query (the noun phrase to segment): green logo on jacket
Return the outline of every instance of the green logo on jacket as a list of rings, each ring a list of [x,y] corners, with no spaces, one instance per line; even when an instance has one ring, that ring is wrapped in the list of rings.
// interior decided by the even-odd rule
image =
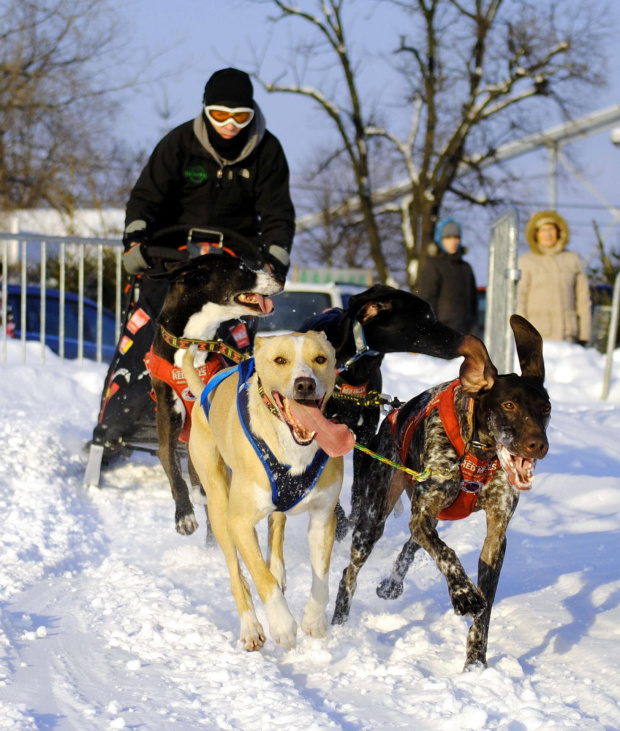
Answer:
[[[207,172],[201,165],[197,165],[183,172],[186,179],[193,183],[201,183],[207,180]]]

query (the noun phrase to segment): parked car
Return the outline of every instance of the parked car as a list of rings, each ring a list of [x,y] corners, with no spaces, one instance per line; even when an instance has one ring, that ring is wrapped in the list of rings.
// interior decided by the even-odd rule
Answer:
[[[78,357],[78,294],[65,292],[64,356],[70,360]],[[60,292],[54,289],[46,289],[45,334],[46,345],[55,353],[59,354]],[[26,341],[40,341],[41,321],[41,291],[39,287],[29,286],[26,291]],[[89,298],[84,298],[83,319],[83,353],[85,358],[96,359],[97,303]],[[7,303],[7,333],[11,338],[21,339],[21,286],[8,284]],[[111,311],[104,308],[102,312],[102,361],[110,362],[116,350],[115,317]]]
[[[333,307],[343,307],[343,298],[339,287],[334,284],[291,283],[287,282],[283,292],[273,297],[274,312],[267,317],[259,318],[258,333],[263,335],[279,331],[296,331],[305,320],[326,310]]]

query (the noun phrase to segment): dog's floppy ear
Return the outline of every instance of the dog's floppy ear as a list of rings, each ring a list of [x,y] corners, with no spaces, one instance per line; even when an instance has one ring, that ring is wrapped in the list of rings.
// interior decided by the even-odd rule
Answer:
[[[462,387],[465,392],[472,395],[484,390],[488,390],[492,388],[498,375],[497,370],[490,358],[484,343],[476,337],[470,334],[465,334],[457,352],[464,357],[459,374]]]
[[[192,263],[188,262],[180,262],[178,263],[165,263],[164,265],[167,271],[150,274],[145,275],[152,279],[162,280],[166,280],[170,282],[174,282],[185,281],[194,277],[196,273]]]
[[[382,289],[384,285],[376,284],[359,293],[349,296],[347,309],[354,313],[361,305],[369,299],[371,299],[376,295],[378,291]]]
[[[392,292],[394,288],[381,284],[377,284],[364,291],[349,298],[347,310],[348,315],[353,319],[357,319],[363,324],[383,310],[390,309],[392,305],[391,301],[382,302],[382,297],[388,293]]]
[[[510,319],[510,325],[514,334],[522,376],[534,378],[544,382],[545,372],[543,356],[543,340],[540,334],[533,325],[520,315],[513,314]]]
[[[167,262],[164,264],[166,271],[146,275],[153,279],[164,279],[170,282],[181,282],[189,280],[195,277],[211,267],[214,262],[215,255],[206,254],[179,262]]]

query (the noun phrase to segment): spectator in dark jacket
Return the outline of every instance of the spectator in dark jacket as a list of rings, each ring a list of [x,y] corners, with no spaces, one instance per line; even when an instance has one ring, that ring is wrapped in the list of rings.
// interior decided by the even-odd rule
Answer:
[[[444,218],[438,222],[435,231],[435,242],[438,248],[437,256],[429,257],[420,269],[413,292],[430,304],[441,322],[459,331],[476,333],[478,309],[476,283],[472,268],[463,258],[465,251],[462,245],[462,229],[460,224],[452,218]]]

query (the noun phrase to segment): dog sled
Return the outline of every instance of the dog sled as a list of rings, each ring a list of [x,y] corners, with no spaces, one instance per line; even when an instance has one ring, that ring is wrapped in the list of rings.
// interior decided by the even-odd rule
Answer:
[[[264,262],[259,246],[238,233],[221,227],[197,227],[180,224],[162,230],[153,236],[153,244],[146,249],[147,260],[154,262],[153,267],[140,275],[133,276],[127,286],[119,342],[105,378],[98,416],[92,439],[88,444],[88,458],[84,479],[85,486],[99,486],[102,469],[120,458],[128,458],[136,451],[157,455],[158,441],[156,422],[156,403],[152,395],[150,374],[145,361],[156,333],[157,321],[168,288],[152,275],[166,272],[166,264],[185,261],[207,254],[215,256],[240,256],[251,268],[260,268]],[[255,332],[255,325],[251,319],[231,328],[229,323],[223,324],[216,336],[224,352],[241,352],[244,356],[250,354]],[[179,442],[179,447],[185,451],[185,443]]]

